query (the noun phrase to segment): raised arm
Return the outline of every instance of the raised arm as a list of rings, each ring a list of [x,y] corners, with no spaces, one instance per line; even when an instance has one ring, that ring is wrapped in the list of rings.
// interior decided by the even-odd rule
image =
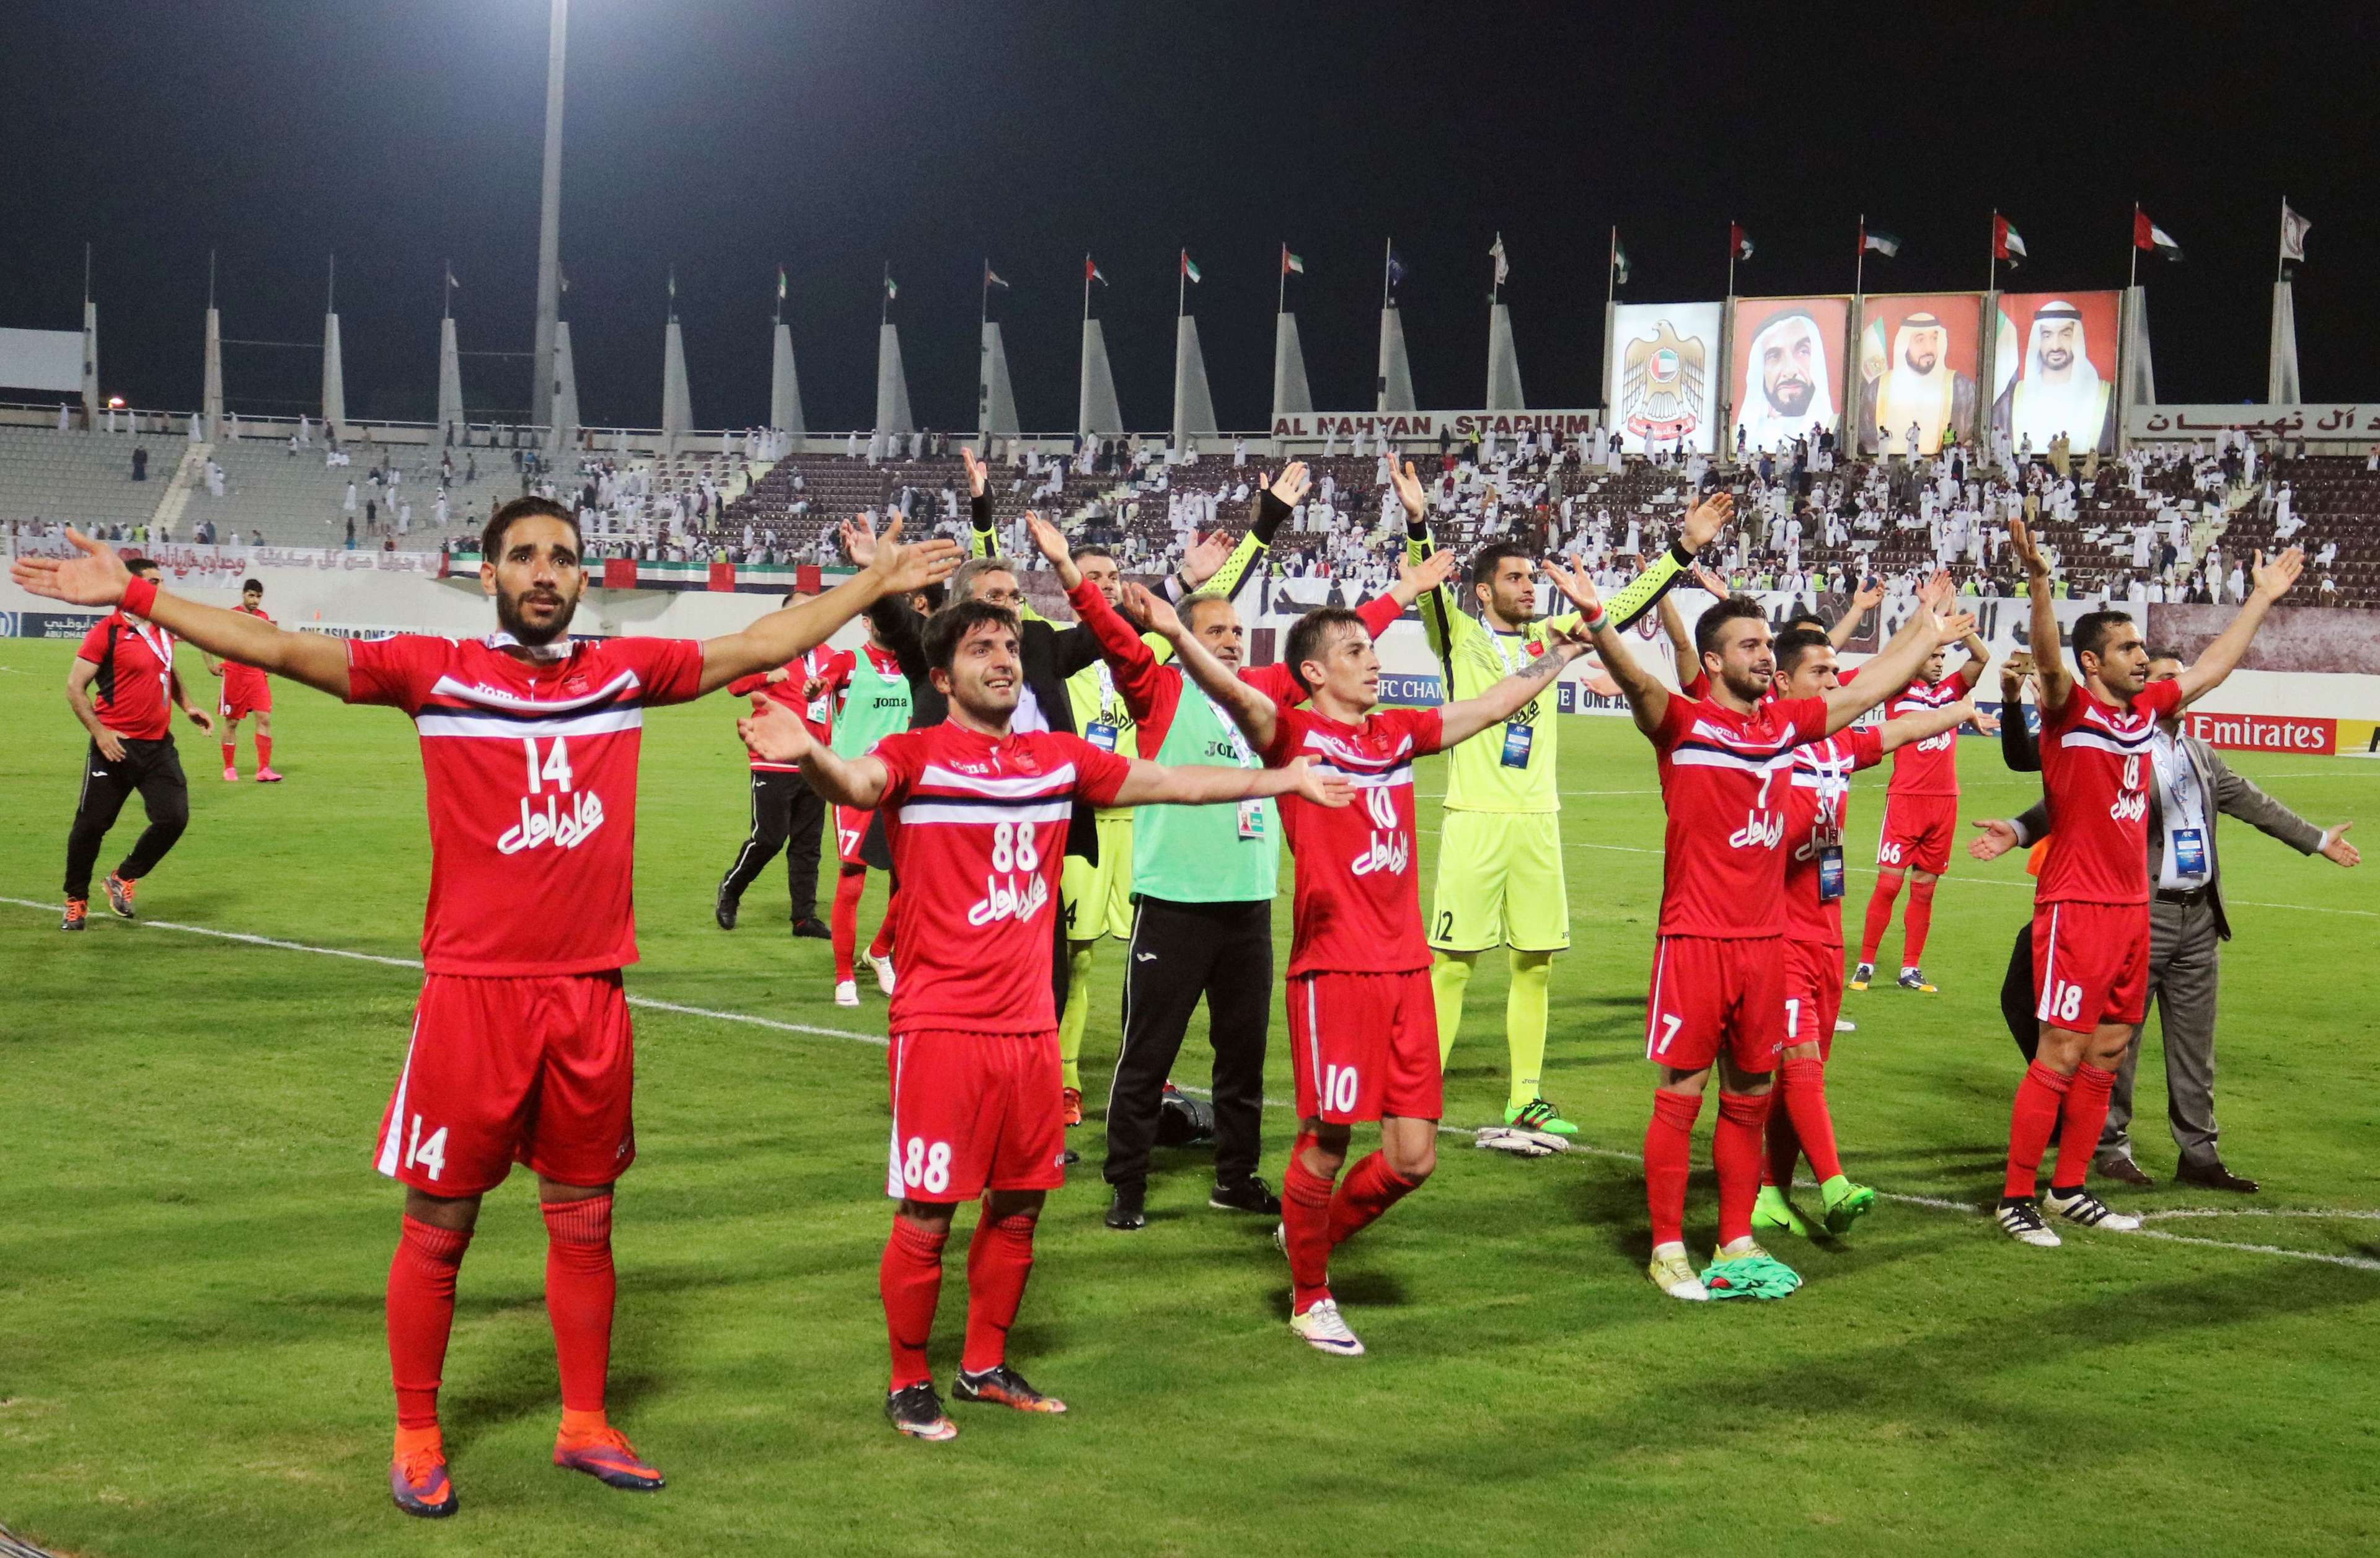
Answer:
[[[1693,638],[1673,598],[1666,593],[1658,603],[1659,622],[1671,646],[1675,670],[1681,690],[1690,688],[1701,673]]]
[[[1242,680],[1199,644],[1176,615],[1151,625],[1172,648],[1179,666],[1191,681],[1231,714],[1257,752],[1269,751],[1277,732],[1277,708],[1271,697]]]
[[[1887,722],[1878,732],[1882,750],[1887,752],[1952,730],[1974,716],[1975,711],[1972,699],[1938,708],[1919,710]]]
[[[1296,794],[1318,805],[1341,809],[1352,803],[1355,790],[1343,780],[1326,777],[1313,771],[1303,755],[1278,768],[1247,769],[1204,765],[1162,765],[1142,759],[1132,760],[1131,770],[1114,797],[1115,805],[1164,804],[1198,805]]]
[[[1679,539],[1652,561],[1604,607],[1616,630],[1630,627],[1655,607],[1685,571],[1693,566],[1697,555],[1733,517],[1733,497],[1727,492],[1715,492],[1685,516]]]
[[[1636,661],[1594,589],[1584,568],[1572,571],[1549,561],[1544,565],[1548,577],[1581,613],[1581,631],[1587,635],[1597,651],[1606,675],[1611,677],[1630,704],[1634,724],[1649,737],[1658,732],[1667,715],[1670,694],[1667,688]]]
[[[1940,604],[1949,598],[1951,585],[1947,576],[1939,576],[1919,591],[1918,607],[1880,653],[1862,667],[1856,680],[1823,695],[1828,710],[1826,731],[1830,735],[1846,727],[1864,712],[1883,702],[1907,686],[1937,647],[1959,639],[1973,630],[1974,617],[1962,612],[1947,617],[1937,614]]]
[[[1885,594],[1881,579],[1866,579],[1855,590],[1850,607],[1828,630],[1828,637],[1837,651],[1842,650],[1856,634],[1868,613],[1880,604]]]
[[[996,529],[988,495],[989,471],[971,445],[962,444],[960,451],[968,488],[971,532],[968,554],[974,557],[997,556]]]
[[[1111,604],[1097,585],[1083,580],[1069,590],[1068,600],[1076,611],[1082,628],[1094,637],[1117,688],[1136,723],[1148,720],[1158,706],[1160,686],[1166,678],[1155,653],[1140,633]],[[1128,583],[1124,589],[1125,603],[1158,632],[1157,622],[1173,617],[1172,606],[1141,586]]]
[[[1268,551],[1273,537],[1311,487],[1309,473],[1305,462],[1293,460],[1257,493],[1252,524],[1234,547],[1218,558],[1220,533],[1198,542],[1186,552],[1182,568],[1167,581],[1169,597],[1177,601],[1202,589],[1228,597],[1237,594],[1249,571]],[[1177,595],[1171,589],[1175,583],[1183,587]]]
[[[2228,627],[2178,678],[2184,703],[2193,701],[2221,684],[2236,667],[2271,606],[2286,594],[2299,577],[2303,564],[2302,549],[2292,547],[2268,563],[2259,550],[2251,574],[2254,583],[2248,599]]]
[[[832,804],[870,810],[880,802],[890,775],[881,760],[869,756],[844,759],[813,737],[805,723],[788,706],[764,696],[754,696],[752,712],[738,718],[736,732],[750,751],[765,761],[798,765],[803,779],[815,793]]]
[[[2075,684],[2060,646],[2050,568],[2022,517],[2011,515],[2009,523],[2009,546],[2026,576],[2030,612],[2030,627],[2027,648],[2034,657],[2037,698],[2045,723],[2064,707]]]
[[[2026,679],[2032,675],[2033,662],[2029,651],[2014,651],[2001,669],[2001,709],[1998,730],[2004,764],[2015,773],[2038,773],[2041,767],[2038,737],[2031,731],[2023,713],[2022,699]]]
[[[851,618],[886,596],[907,594],[946,578],[959,561],[956,543],[940,538],[905,545],[899,540],[903,521],[894,519],[874,544],[871,562],[850,578],[809,601],[769,614],[739,632],[705,640],[699,691],[706,694],[740,678],[779,667],[826,639]]]
[[[1451,565],[1441,566],[1437,581],[1419,593],[1420,615],[1430,651],[1443,664],[1449,661],[1452,647],[1477,626],[1443,581]],[[1395,463],[1391,472],[1392,486],[1406,515],[1405,561],[1413,566],[1431,562],[1439,553],[1427,521],[1427,493],[1410,460]]]
[[[139,587],[115,550],[69,528],[65,536],[82,555],[70,559],[19,557],[11,562],[11,581],[31,593],[80,605],[109,606],[123,604],[207,653],[241,663],[307,685],[345,700],[349,692],[346,640],[322,635],[287,631],[254,615],[205,605],[176,596],[143,580]]]

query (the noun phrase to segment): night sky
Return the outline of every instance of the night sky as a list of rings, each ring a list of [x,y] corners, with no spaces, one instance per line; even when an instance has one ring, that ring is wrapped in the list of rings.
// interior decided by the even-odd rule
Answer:
[[[1533,407],[1597,403],[1607,228],[1617,222],[1635,271],[1623,300],[1718,297],[1731,216],[1758,244],[1737,281],[1744,296],[1850,290],[1859,215],[1906,241],[1898,261],[1870,261],[1870,291],[1980,288],[1994,205],[2020,227],[2034,258],[2002,284],[2027,290],[2121,286],[2135,199],[2187,250],[2183,264],[2142,257],[2162,401],[2261,399],[2280,198],[2314,223],[2297,297],[2305,394],[2313,400],[2380,395],[2373,7],[1998,6],[1864,8],[1893,25],[1822,32],[1772,6],[1501,6],[574,0],[562,241],[584,420],[657,424],[666,268],[675,264],[698,426],[765,420],[774,268],[783,262],[809,427],[833,431],[871,420],[879,275],[890,261],[915,415],[929,427],[972,428],[978,268],[987,255],[1014,290],[994,297],[1027,431],[1073,427],[1083,252],[1112,281],[1098,297],[1129,426],[1169,421],[1176,250],[1185,244],[1207,277],[1192,293],[1221,426],[1265,424],[1279,243],[1307,262],[1290,285],[1318,406],[1369,409],[1383,237],[1392,234],[1412,274],[1401,291],[1418,398],[1425,408],[1475,407],[1483,396],[1490,238],[1504,234],[1523,379]],[[0,89],[11,133],[0,177],[0,325],[77,328],[84,241],[94,245],[103,389],[144,407],[196,405],[209,248],[229,337],[319,341],[326,255],[336,250],[350,415],[429,420],[433,410],[441,270],[453,258],[464,351],[527,353],[532,326],[546,1],[14,0],[0,11]],[[311,351],[231,347],[225,379],[236,410],[313,409],[320,363]],[[465,358],[474,416],[527,407],[527,357]]]

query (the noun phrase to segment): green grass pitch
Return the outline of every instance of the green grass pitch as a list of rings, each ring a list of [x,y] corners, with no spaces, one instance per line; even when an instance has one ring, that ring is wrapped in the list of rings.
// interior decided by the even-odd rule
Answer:
[[[1779,1248],[1808,1285],[1782,1304],[1679,1306],[1649,1287],[1637,1147],[1652,1086],[1640,1035],[1661,840],[1649,749],[1623,721],[1566,718],[1561,749],[1573,949],[1557,963],[1548,1087],[1590,1150],[1522,1163],[1446,1136],[1437,1178],[1340,1256],[1337,1289],[1373,1354],[1356,1363],[1314,1355],[1286,1331],[1287,1277],[1264,1223],[1208,1210],[1196,1156],[1163,1159],[1144,1234],[1106,1232],[1096,1111],[1075,1183],[1052,1197],[1014,1356],[1075,1409],[1058,1421],[962,1408],[954,1444],[899,1442],[878,1415],[885,1362],[874,1271],[885,1227],[883,1050],[881,999],[833,1008],[826,945],[783,935],[781,873],[754,889],[736,933],[711,925],[709,902],[746,814],[728,700],[660,712],[645,737],[633,996],[781,1024],[640,1010],[639,1150],[620,1201],[613,1414],[672,1480],[659,1496],[623,1495],[547,1464],[558,1401],[541,1291],[543,1234],[525,1182],[492,1194],[465,1270],[443,1407],[462,1513],[436,1528],[402,1518],[384,1494],[390,1421],[381,1296],[399,1202],[368,1162],[417,989],[410,968],[96,918],[85,937],[60,936],[54,906],[82,741],[60,699],[67,645],[0,641],[0,1160],[11,1202],[0,1248],[0,1520],[60,1550],[84,1554],[1212,1553],[1559,1552],[2369,1552],[2379,1547],[2380,1024],[2374,997],[2380,878],[2303,858],[2230,822],[2225,855],[2238,938],[2227,955],[2220,1100],[2227,1156],[2266,1187],[2249,1201],[2166,1188],[2111,1199],[2159,1212],[2152,1238],[2075,1232],[2058,1252],[2022,1250],[1957,1207],[1890,1200],[1845,1244]],[[275,788],[220,784],[212,745],[183,726],[194,825],[140,897],[143,918],[399,959],[414,956],[428,864],[415,738],[404,719],[281,688]],[[1979,868],[1961,854],[1942,891],[1925,966],[1944,992],[1851,995],[1830,1089],[1852,1175],[1899,1196],[1977,1206],[1994,1193],[2017,1065],[1994,995],[2028,892],[2015,858]],[[1449,1082],[1451,1123],[1487,1121],[1503,1102],[1502,966],[1484,959]],[[2373,818],[2380,765],[2261,755],[2239,765],[2313,819]],[[2010,812],[2031,786],[1977,741],[1961,746],[1967,818]],[[1120,945],[1101,953],[1085,1068],[1096,1105],[1115,1044]],[[2161,1180],[2172,1164],[2154,1029],[2142,1080],[2140,1158]],[[953,1253],[934,1356],[947,1383],[964,1307]],[[1688,1225],[1700,1255],[1712,1236],[1711,1185],[1697,1175]],[[1883,786],[1867,775],[1855,800],[1854,836],[1875,828]],[[1291,1120],[1269,1117],[1265,1173],[1276,1178]],[[1203,1036],[1194,1029],[1180,1076],[1202,1080]],[[1290,1089],[1277,1042],[1269,1091]]]

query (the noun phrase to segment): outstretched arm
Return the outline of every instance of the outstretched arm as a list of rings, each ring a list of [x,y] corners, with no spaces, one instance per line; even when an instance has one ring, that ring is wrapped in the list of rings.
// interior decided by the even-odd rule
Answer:
[[[1946,575],[1930,581],[1919,594],[1919,607],[1880,653],[1862,667],[1856,681],[1825,694],[1828,735],[1843,729],[1869,709],[1880,704],[1907,686],[1936,648],[1973,631],[1974,618],[1963,613],[1946,617],[1937,615],[1939,604],[1949,597],[1951,585]]]
[[[903,523],[896,518],[877,540],[870,563],[860,572],[817,598],[767,615],[739,632],[704,641],[699,693],[709,693],[737,679],[780,667],[830,637],[846,622],[886,595],[907,594],[947,578],[959,561],[956,543],[940,538],[905,546],[898,541]]]
[[[1728,492],[1715,492],[1684,517],[1679,540],[1657,557],[1605,606],[1616,628],[1624,629],[1634,625],[1662,599],[1683,573],[1694,566],[1696,556],[1733,517],[1733,498]]]
[[[1492,725],[1500,724],[1535,698],[1571,663],[1588,651],[1588,641],[1583,628],[1573,630],[1575,637],[1548,637],[1544,652],[1516,672],[1506,676],[1476,697],[1446,705],[1442,711],[1441,749],[1457,744]]]
[[[873,757],[844,758],[815,739],[806,724],[788,706],[761,695],[754,696],[752,712],[738,719],[735,729],[750,751],[765,761],[798,764],[802,777],[813,791],[832,804],[870,810],[878,804],[889,781],[889,772],[881,760]]]
[[[1603,606],[1584,568],[1572,571],[1550,562],[1544,565],[1548,577],[1581,613],[1581,630],[1589,636],[1605,669],[1629,702],[1634,721],[1640,731],[1651,737],[1661,728],[1670,706],[1670,692],[1639,664]]]
[[[2030,610],[2028,649],[2034,658],[2037,700],[2046,724],[2065,705],[2075,684],[2060,646],[2050,569],[2022,517],[2012,515],[2009,522],[2009,546],[2026,576]]]
[[[1956,728],[1975,714],[1972,699],[1940,708],[1921,710],[1888,721],[1878,732],[1882,750],[1886,752],[1935,736]]]
[[[1296,794],[1318,805],[1341,809],[1352,803],[1355,790],[1343,780],[1321,775],[1301,756],[1281,767],[1251,769],[1202,765],[1162,765],[1145,760],[1132,760],[1131,770],[1114,797],[1115,805],[1164,804],[1199,805]]]
[[[11,580],[30,593],[82,605],[109,606],[123,604],[205,652],[285,676],[345,700],[349,690],[346,640],[322,635],[287,631],[254,615],[205,605],[173,595],[145,580],[136,582],[114,549],[68,529],[65,535],[82,555],[70,559],[18,557],[10,565]]]
[[[2289,591],[2301,573],[2303,563],[2302,550],[2294,546],[2268,563],[2259,550],[2252,568],[2253,589],[2232,622],[2179,677],[2183,703],[2193,701],[2222,683],[2238,663],[2271,606]]]

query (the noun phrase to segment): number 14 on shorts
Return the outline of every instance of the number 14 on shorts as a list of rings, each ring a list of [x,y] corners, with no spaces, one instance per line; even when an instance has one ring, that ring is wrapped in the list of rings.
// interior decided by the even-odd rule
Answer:
[[[422,1132],[423,1119],[419,1114],[411,1115],[407,1127],[403,1166],[407,1169],[419,1167],[433,1183],[443,1175],[448,1131],[446,1126],[438,1126],[425,1138]]]

